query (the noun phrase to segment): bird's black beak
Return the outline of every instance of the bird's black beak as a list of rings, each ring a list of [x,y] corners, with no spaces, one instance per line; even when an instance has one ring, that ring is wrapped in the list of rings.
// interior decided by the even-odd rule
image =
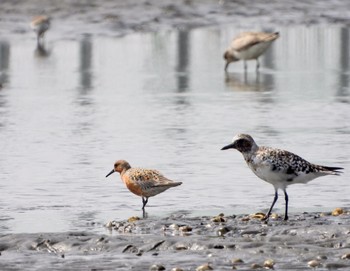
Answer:
[[[232,148],[234,148],[235,150],[236,147],[234,142],[228,145],[223,147],[221,150],[226,150]]]
[[[105,176],[107,177],[115,172],[114,169]]]

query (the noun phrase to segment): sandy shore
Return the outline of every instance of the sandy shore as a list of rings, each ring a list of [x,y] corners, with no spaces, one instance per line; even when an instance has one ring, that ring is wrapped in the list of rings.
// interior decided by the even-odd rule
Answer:
[[[247,215],[229,216],[219,215],[215,217],[193,217],[179,213],[159,220],[139,219],[132,218],[127,221],[112,221],[105,226],[110,230],[110,235],[98,235],[86,232],[78,232],[39,234],[12,234],[0,236],[0,270],[13,270],[15,259],[16,269],[29,270],[44,270],[48,265],[56,269],[75,270],[153,270],[176,270],[195,270],[200,266],[208,263],[215,270],[230,270],[234,269],[243,270],[263,269],[288,270],[307,270],[312,265],[320,270],[339,269],[348,270],[350,266],[350,216],[348,212],[337,216],[322,213],[305,213],[301,215],[291,215],[291,219],[287,222],[283,221],[280,217],[271,219],[267,223],[259,220],[259,214],[255,216]]]
[[[17,35],[32,34],[29,28],[29,23],[32,17],[39,14],[46,14],[52,17],[52,29],[50,34],[58,38],[73,38],[80,34],[88,34],[108,36],[116,36],[134,32],[155,31],[167,29],[187,29],[224,24],[230,24],[236,27],[245,28],[262,29],[275,28],[279,26],[294,26],[301,25],[334,24],[346,26],[350,25],[350,12],[347,1],[332,1],[322,0],[317,2],[300,0],[294,1],[266,1],[262,0],[250,1],[240,0],[236,1],[221,0],[217,1],[203,0],[162,1],[152,0],[138,1],[134,0],[124,1],[103,0],[99,1],[92,1],[82,0],[76,1],[64,0],[60,1],[34,0],[29,1],[23,0],[14,1],[10,0],[3,0],[0,6],[0,35]]]

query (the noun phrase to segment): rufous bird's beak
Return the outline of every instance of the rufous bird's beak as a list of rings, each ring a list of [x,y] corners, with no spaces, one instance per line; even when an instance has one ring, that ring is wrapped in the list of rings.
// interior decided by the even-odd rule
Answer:
[[[107,177],[114,173],[116,171],[114,169],[105,176]]]

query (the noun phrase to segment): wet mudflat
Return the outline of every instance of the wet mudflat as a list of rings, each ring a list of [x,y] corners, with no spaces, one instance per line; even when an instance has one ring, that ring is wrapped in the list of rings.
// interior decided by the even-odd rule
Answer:
[[[271,1],[186,1],[182,2],[164,1],[99,1],[94,3],[83,1],[57,1],[48,7],[45,1],[1,1],[0,40],[0,176],[0,270],[147,270],[154,265],[164,266],[168,270],[177,267],[189,271],[207,263],[215,270],[246,270],[272,268],[276,270],[337,269],[350,269],[349,213],[333,216],[329,213],[336,207],[350,207],[348,176],[350,136],[350,58],[349,9],[346,1]],[[290,150],[316,163],[346,168],[343,176],[318,179],[305,186],[290,186],[290,221],[286,222],[277,217],[265,223],[246,214],[266,210],[272,202],[273,188],[256,177],[250,172],[239,153],[219,151],[238,132],[251,133],[259,144]],[[134,166],[157,169],[173,179],[184,182],[182,186],[150,199],[147,219],[128,221],[128,217],[141,215],[141,199],[128,192],[117,175],[107,181],[104,177],[117,159],[126,159]],[[243,63],[233,63],[225,74],[222,53],[234,35],[247,30],[280,31],[280,37],[262,58],[260,72],[255,74],[255,61],[248,63],[248,74],[243,74]],[[36,47],[35,37],[28,27],[30,18],[44,10],[52,16],[52,28],[47,34],[43,47]],[[274,211],[283,214],[284,202],[280,198]],[[226,216],[214,216],[222,212]]]
[[[50,269],[81,270],[149,270],[171,270],[176,267],[180,270],[194,270],[200,266],[207,264],[215,270],[260,270],[264,269],[285,270],[305,270],[309,268],[317,268],[317,270],[333,270],[350,268],[350,231],[348,226],[350,222],[350,214],[345,212],[334,217],[331,213],[306,213],[291,216],[290,220],[286,222],[276,215],[267,222],[260,221],[260,214],[252,215],[237,215],[226,216],[222,214],[212,217],[203,216],[199,217],[192,217],[183,213],[177,213],[165,218],[155,220],[131,218],[123,221],[112,221],[105,225],[110,232],[109,234],[95,234],[83,231],[79,232],[24,234],[13,234],[0,236],[1,251],[0,266],[1,270],[21,269],[30,270],[41,270],[50,265]]]

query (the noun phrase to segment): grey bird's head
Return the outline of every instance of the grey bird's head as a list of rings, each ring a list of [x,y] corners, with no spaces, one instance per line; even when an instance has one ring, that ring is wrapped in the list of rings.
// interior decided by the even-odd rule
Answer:
[[[242,153],[248,153],[258,148],[254,140],[250,135],[246,134],[239,134],[235,136],[234,136],[232,140],[232,143],[228,145],[223,147],[221,150],[225,150],[233,148],[241,152]]]
[[[238,61],[239,59],[235,57],[233,53],[229,50],[226,50],[224,54],[224,56],[223,56],[226,61],[225,67],[225,71],[227,71],[229,64],[232,62]]]

